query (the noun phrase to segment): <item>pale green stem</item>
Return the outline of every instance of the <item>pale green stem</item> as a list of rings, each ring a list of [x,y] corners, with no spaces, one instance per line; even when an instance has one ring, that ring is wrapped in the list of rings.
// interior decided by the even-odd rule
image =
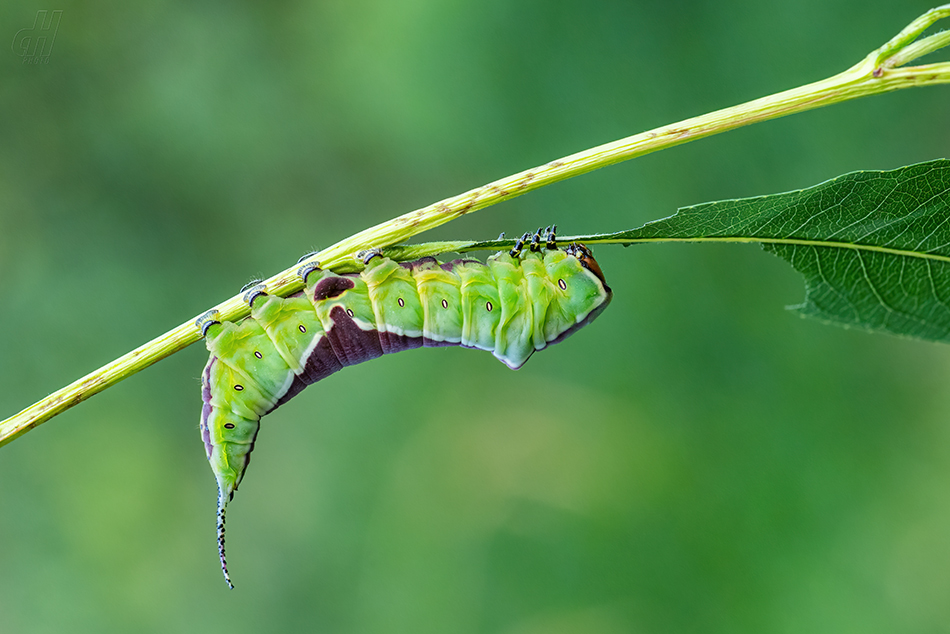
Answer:
[[[912,44],[920,34],[937,20],[950,15],[950,5],[943,5],[921,16],[886,44],[846,71],[824,80],[662,127],[589,149],[510,176],[406,214],[361,232],[329,247],[312,256],[326,268],[355,269],[359,266],[351,255],[363,249],[393,245],[461,216],[553,183],[632,158],[758,122],[841,102],[909,87],[950,83],[950,62],[913,67],[899,68],[904,64],[950,43],[946,35],[939,33]],[[193,319],[185,323],[49,396],[0,424],[0,446],[102,390],[199,340],[202,336]],[[298,266],[294,266],[264,281],[269,293],[285,296],[303,288],[297,273]],[[218,305],[219,319],[236,321],[249,313],[247,306],[238,295]]]
[[[888,64],[895,67],[905,64],[923,55],[936,50],[944,44],[935,47],[935,38],[944,35],[939,33],[914,44],[913,43],[925,30],[941,19],[950,16],[950,3],[929,10],[912,22],[886,44],[870,55],[868,59],[873,59],[875,65],[883,65]]]

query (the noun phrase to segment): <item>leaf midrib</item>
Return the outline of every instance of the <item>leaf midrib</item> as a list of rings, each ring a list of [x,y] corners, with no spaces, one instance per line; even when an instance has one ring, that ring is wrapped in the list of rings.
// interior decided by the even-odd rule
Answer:
[[[778,244],[846,249],[884,253],[892,255],[910,257],[950,263],[950,256],[859,243],[828,241],[798,238],[770,238],[735,236],[727,237],[686,237],[680,238],[668,237],[646,238],[618,238],[608,237],[604,238],[577,236],[562,239],[564,242],[575,241],[591,244],[597,243],[608,244],[632,244],[658,242],[720,242]]]

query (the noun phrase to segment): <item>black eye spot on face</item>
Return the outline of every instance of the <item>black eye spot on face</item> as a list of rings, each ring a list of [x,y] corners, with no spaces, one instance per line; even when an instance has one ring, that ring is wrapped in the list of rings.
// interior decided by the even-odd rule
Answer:
[[[302,333],[306,333],[306,329],[304,325],[303,326],[302,324],[298,326],[299,331]]]
[[[244,387],[242,385],[238,384],[237,383],[234,387],[235,391],[240,391],[244,390]]]
[[[346,309],[346,312],[348,316],[352,317],[354,316],[354,312],[350,309]]]
[[[397,301],[399,306],[402,307],[404,307],[405,303],[403,299],[403,298],[399,297]]]
[[[488,312],[491,312],[493,308],[493,306],[491,302],[489,301],[487,302],[486,303],[486,308]]]
[[[259,351],[255,351],[254,354],[258,359],[262,359],[262,355]]]
[[[559,279],[558,281],[558,285],[562,290],[566,290],[567,286],[564,280],[563,279]]]
[[[227,423],[223,426],[227,429],[234,429],[235,425],[232,423]]]
[[[448,303],[446,299],[442,299],[442,301],[441,303],[443,308],[446,309],[448,308]]]

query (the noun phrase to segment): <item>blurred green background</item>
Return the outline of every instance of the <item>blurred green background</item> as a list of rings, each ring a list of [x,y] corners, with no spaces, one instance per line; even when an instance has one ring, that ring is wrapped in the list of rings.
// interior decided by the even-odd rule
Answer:
[[[214,530],[215,486],[197,430],[204,348],[196,344],[0,449],[0,632],[315,632],[337,633],[950,632],[950,349],[826,326],[782,310],[805,295],[797,273],[754,246],[663,245],[595,250],[616,296],[598,322],[512,373],[487,354],[457,349],[422,350],[381,359],[332,376],[265,419],[251,468],[229,512],[229,562],[237,590],[228,591],[218,568]],[[65,10],[48,65],[24,65],[9,47],[0,56],[0,418],[9,415],[235,293],[246,281],[290,266],[301,254],[412,209],[589,146],[828,76],[856,62],[933,4],[906,0],[505,2],[368,0],[306,3],[100,2],[37,4],[15,0],[0,5],[3,45],[33,23],[37,8]],[[948,155],[950,87],[879,96],[756,126],[652,155],[544,189],[442,227],[421,239],[483,239],[557,222],[563,234],[627,229],[694,203],[797,189],[855,169],[885,169]]]

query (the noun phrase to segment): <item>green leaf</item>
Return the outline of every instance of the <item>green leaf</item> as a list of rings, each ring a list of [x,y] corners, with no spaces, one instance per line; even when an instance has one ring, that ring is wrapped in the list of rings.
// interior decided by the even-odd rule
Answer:
[[[768,196],[707,203],[679,210],[675,215],[627,232],[601,236],[590,242],[702,241],[761,242],[765,250],[780,256],[806,277],[805,303],[791,307],[803,315],[853,327],[935,341],[950,342],[950,160],[937,160],[888,171],[864,171],[847,174],[807,189]]]

